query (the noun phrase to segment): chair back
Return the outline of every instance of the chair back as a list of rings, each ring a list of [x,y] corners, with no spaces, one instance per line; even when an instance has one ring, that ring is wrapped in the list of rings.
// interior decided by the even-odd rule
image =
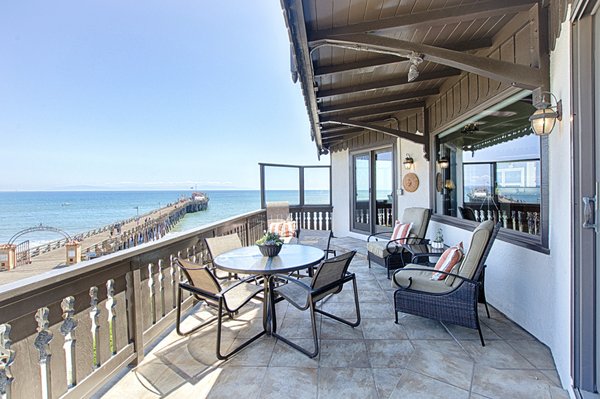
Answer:
[[[475,221],[477,220],[474,213],[472,209],[468,207],[458,207],[459,212],[462,218],[466,220],[471,220]]]
[[[330,246],[330,241],[333,235],[332,230],[322,230],[300,229],[298,236],[298,244],[307,245],[315,247],[327,252]]]
[[[221,287],[218,281],[206,265],[201,265],[182,259],[175,259],[178,265],[188,281],[189,284],[209,294],[216,295],[221,291]]]
[[[322,261],[314,275],[311,283],[311,287],[314,291],[339,281],[344,277],[353,258],[356,252],[357,251],[351,251],[333,258]],[[312,299],[316,301],[327,295],[338,293],[342,290],[342,283],[325,292],[320,294]]]
[[[206,244],[212,260],[213,259],[221,254],[234,249],[240,248],[242,247],[242,243],[237,233],[227,235],[205,239]]]
[[[290,217],[289,212],[289,203],[286,201],[279,201],[277,202],[267,202],[266,206],[267,222],[287,221]]]
[[[413,225],[410,232],[411,236],[420,238],[424,238],[427,231],[428,226],[431,215],[431,212],[429,208],[414,207],[404,209],[401,221],[403,224],[412,223]]]
[[[494,224],[494,220],[488,220],[483,222],[473,231],[469,248],[461,263],[457,273],[454,271],[452,272],[468,279],[478,280],[480,276],[491,248],[500,228],[501,223]],[[463,281],[450,276],[446,280],[447,285],[457,286]]]

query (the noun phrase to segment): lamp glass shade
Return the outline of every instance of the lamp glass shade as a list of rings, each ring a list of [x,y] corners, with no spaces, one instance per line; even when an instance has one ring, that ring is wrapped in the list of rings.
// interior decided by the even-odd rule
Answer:
[[[414,163],[414,161],[412,157],[407,156],[403,162],[403,164],[404,168],[408,170],[411,169],[411,168]]]
[[[551,133],[555,125],[558,115],[555,111],[550,108],[542,108],[535,111],[535,112],[529,119],[531,123],[531,127],[533,131],[536,135],[543,136],[547,135]]]
[[[444,157],[441,157],[437,162],[438,166],[442,169],[444,169],[448,168],[450,163],[448,158]]]

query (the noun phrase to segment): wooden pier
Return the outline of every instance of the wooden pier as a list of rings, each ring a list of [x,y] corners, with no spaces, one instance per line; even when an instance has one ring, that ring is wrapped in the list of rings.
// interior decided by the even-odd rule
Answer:
[[[183,199],[175,203],[152,211],[148,213],[83,233],[74,236],[81,244],[82,260],[92,259],[124,249],[133,247],[160,239],[172,229],[186,214],[206,210],[208,206],[208,196],[204,198],[193,198]],[[0,272],[0,285],[12,282],[32,276],[38,275],[51,270],[67,267],[65,253],[66,240],[62,239],[30,249],[30,263],[20,264],[15,269]]]

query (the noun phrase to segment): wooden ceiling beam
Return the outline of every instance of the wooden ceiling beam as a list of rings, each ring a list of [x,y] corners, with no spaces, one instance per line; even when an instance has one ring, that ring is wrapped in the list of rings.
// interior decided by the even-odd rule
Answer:
[[[357,121],[353,121],[348,119],[340,118],[328,121],[328,123],[338,124],[346,126],[361,128],[393,136],[397,138],[405,139],[416,143],[425,145],[427,140],[425,136],[415,134],[397,129],[389,128],[384,126],[376,125],[369,123]]]
[[[411,100],[439,94],[439,88],[433,88],[429,89],[426,89],[377,97],[340,104],[336,104],[331,106],[321,106],[320,109],[321,114],[325,114],[350,109],[370,106],[375,105],[381,105],[405,100]]]
[[[373,21],[362,22],[341,27],[318,31],[308,32],[308,42],[312,42],[340,35],[353,34],[376,31],[394,28],[415,28],[425,25],[429,27],[449,24],[466,21],[472,21],[476,19],[492,17],[500,15],[515,13],[529,10],[536,0],[488,0],[477,3],[457,6],[408,14],[401,15]]]
[[[407,57],[413,52],[423,55],[424,60],[459,69],[495,80],[507,83],[514,86],[532,90],[539,87],[544,87],[546,81],[544,73],[541,69],[524,65],[494,59],[418,43],[369,34],[351,34],[327,40],[330,44],[346,48],[353,48],[358,50],[391,54]]]
[[[400,111],[420,108],[424,108],[426,102],[422,101],[412,102],[395,104],[391,104],[374,108],[354,110],[352,110],[329,116],[327,115],[321,115],[319,119],[322,122],[326,122],[330,120],[342,117],[343,118],[353,118],[386,114],[392,114]]]
[[[346,94],[381,89],[426,81],[439,79],[453,76],[457,76],[461,74],[460,70],[453,68],[448,68],[426,73],[422,73],[413,81],[409,83],[407,74],[403,73],[403,74],[395,78],[376,81],[360,84],[351,85],[328,90],[319,90],[317,93],[317,98],[326,98]]]
[[[352,63],[327,66],[317,67],[314,70],[315,77],[325,76],[340,73],[351,71],[360,71],[364,69],[396,63],[406,63],[410,62],[406,58],[390,55],[359,61]],[[492,46],[492,38],[483,38],[485,39],[473,40],[441,47],[459,51],[479,50],[478,49],[488,48]]]
[[[362,132],[365,130],[357,128],[339,127],[338,128],[324,129],[321,130],[322,135],[323,139],[328,138],[342,136],[349,134],[358,133]]]

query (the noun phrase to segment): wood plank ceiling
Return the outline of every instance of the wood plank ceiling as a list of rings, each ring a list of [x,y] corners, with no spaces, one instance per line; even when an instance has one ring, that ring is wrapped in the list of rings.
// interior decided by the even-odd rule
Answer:
[[[537,68],[512,64],[510,69],[508,63],[474,55],[475,51],[490,47],[495,34],[518,13],[527,12],[538,3],[533,0],[281,0],[292,46],[292,70],[294,79],[300,78],[311,124],[312,136],[320,153],[326,153],[329,147],[369,130],[404,138],[426,145],[427,138],[417,132],[406,132],[394,129],[389,119],[402,111],[424,109],[427,99],[438,94],[444,81],[465,71],[487,75],[521,87],[533,88],[543,84],[543,76]],[[411,63],[408,58],[412,51],[424,59],[418,66],[419,77],[409,83],[407,77]]]

